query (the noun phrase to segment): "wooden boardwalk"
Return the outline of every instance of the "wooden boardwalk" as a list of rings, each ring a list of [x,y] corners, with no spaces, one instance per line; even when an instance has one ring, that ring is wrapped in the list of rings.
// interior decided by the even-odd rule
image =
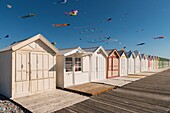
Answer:
[[[85,100],[89,98],[78,94],[77,94],[66,91],[65,91],[58,89],[54,90],[56,91],[47,92],[38,94],[25,97],[18,98],[14,99],[13,100],[21,105],[27,109],[34,113],[50,113],[63,108],[70,106]]]
[[[170,69],[169,69],[162,72],[144,78],[126,85],[120,88],[118,88],[108,92],[106,92],[97,96],[95,96],[89,99],[66,108],[65,108],[55,112],[60,113],[169,113],[170,111]]]
[[[101,93],[106,92],[113,89],[114,87],[114,86],[102,84],[100,83],[96,83],[90,82],[92,83],[86,83],[78,85],[72,86],[65,89],[68,90],[82,94],[86,95],[91,96],[97,95]]]

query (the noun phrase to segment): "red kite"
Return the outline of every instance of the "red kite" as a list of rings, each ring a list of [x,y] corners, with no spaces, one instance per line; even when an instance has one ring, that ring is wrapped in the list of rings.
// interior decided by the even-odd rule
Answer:
[[[156,40],[159,39],[164,39],[166,37],[162,36],[157,36],[159,37],[154,37],[152,38]]]
[[[58,27],[70,26],[70,24],[65,23],[63,24],[52,24],[52,26],[57,27]]]

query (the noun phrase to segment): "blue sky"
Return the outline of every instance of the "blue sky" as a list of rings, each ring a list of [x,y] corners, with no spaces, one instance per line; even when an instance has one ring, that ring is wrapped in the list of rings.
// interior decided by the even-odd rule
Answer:
[[[127,51],[132,50],[138,50],[142,53],[145,53],[170,58],[170,52],[168,51],[170,47],[170,5],[170,0],[68,0],[66,4],[60,4],[57,2],[61,0],[0,0],[0,36],[2,39],[0,41],[0,48],[3,48],[15,41],[21,40],[35,35],[40,33],[46,37],[49,41],[57,43],[56,48],[65,48],[78,46],[85,47],[90,47],[102,45],[106,49],[118,48],[118,50],[125,46]],[[115,42],[109,41],[107,45],[106,42],[98,43],[88,43],[88,41],[103,39],[106,37],[110,37],[119,41]],[[68,16],[64,13],[75,9],[79,11],[78,16]],[[26,15],[29,13],[34,13],[38,15],[31,18],[24,19],[18,18],[20,16]],[[67,23],[71,25],[67,27],[56,28],[51,25],[54,24],[61,24],[63,23]],[[166,38],[162,40],[154,40],[151,38],[157,36],[165,36]],[[80,32],[91,29],[96,28],[96,30],[81,34]],[[142,42],[145,42],[146,44],[142,46],[137,46],[135,45]],[[8,39],[2,38],[8,34],[11,36]],[[105,22],[108,18],[112,18],[113,21]],[[7,8],[6,4],[12,5],[11,9]],[[87,28],[75,29],[77,27],[83,27],[88,26]]]

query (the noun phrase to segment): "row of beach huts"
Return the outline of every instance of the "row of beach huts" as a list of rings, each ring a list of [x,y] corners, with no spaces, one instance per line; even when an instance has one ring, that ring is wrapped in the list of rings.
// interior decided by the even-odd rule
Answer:
[[[129,51],[127,52],[124,50],[117,51],[116,49],[105,50],[102,46],[97,47],[83,48],[79,47],[63,49],[58,49],[48,41],[45,37],[40,34],[36,35],[36,36],[23,40],[16,42],[5,48],[0,51],[0,93],[10,98],[15,98],[23,96],[26,96],[38,93],[43,92],[54,90],[58,87],[63,88],[79,84],[96,81],[98,80],[107,79],[118,76],[128,76],[128,74],[141,73],[139,72],[156,70],[160,68],[170,67],[170,60],[156,56],[142,54],[136,50],[137,51]]]

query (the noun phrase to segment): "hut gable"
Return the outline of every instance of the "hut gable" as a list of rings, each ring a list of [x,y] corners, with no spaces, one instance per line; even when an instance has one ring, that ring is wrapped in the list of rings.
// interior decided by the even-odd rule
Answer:
[[[58,53],[59,54],[58,50],[45,38],[44,37],[43,35],[39,34],[33,37],[29,38],[16,42],[15,42],[9,46],[1,50],[0,51],[1,52],[7,51],[10,50],[14,51],[18,50],[29,51],[42,51],[40,52],[45,51],[49,51],[54,53]]]
[[[127,59],[128,58],[132,58],[130,57],[135,58],[135,56],[134,52],[130,51],[128,52],[126,52]]]
[[[126,53],[124,50],[119,50],[121,51],[118,51],[120,57],[123,58],[127,58]]]
[[[138,55],[141,60],[141,56],[139,51],[137,50],[134,51],[135,57],[138,57]]]
[[[99,47],[94,47],[86,48],[82,48],[84,51],[93,53],[97,54],[101,54],[106,57],[109,55],[107,53],[102,46],[97,46]]]
[[[84,50],[79,47],[75,47],[73,48],[59,49],[59,51],[62,55],[67,56],[78,56],[76,55],[80,56],[80,54],[85,55],[86,53]]]
[[[149,55],[148,56],[148,60],[153,60],[153,56]]]
[[[109,57],[114,57],[119,58],[120,56],[117,50],[115,49],[112,50],[110,49],[105,51],[107,52],[107,53]]]
[[[147,55],[145,54],[141,54],[141,59],[147,59]]]

